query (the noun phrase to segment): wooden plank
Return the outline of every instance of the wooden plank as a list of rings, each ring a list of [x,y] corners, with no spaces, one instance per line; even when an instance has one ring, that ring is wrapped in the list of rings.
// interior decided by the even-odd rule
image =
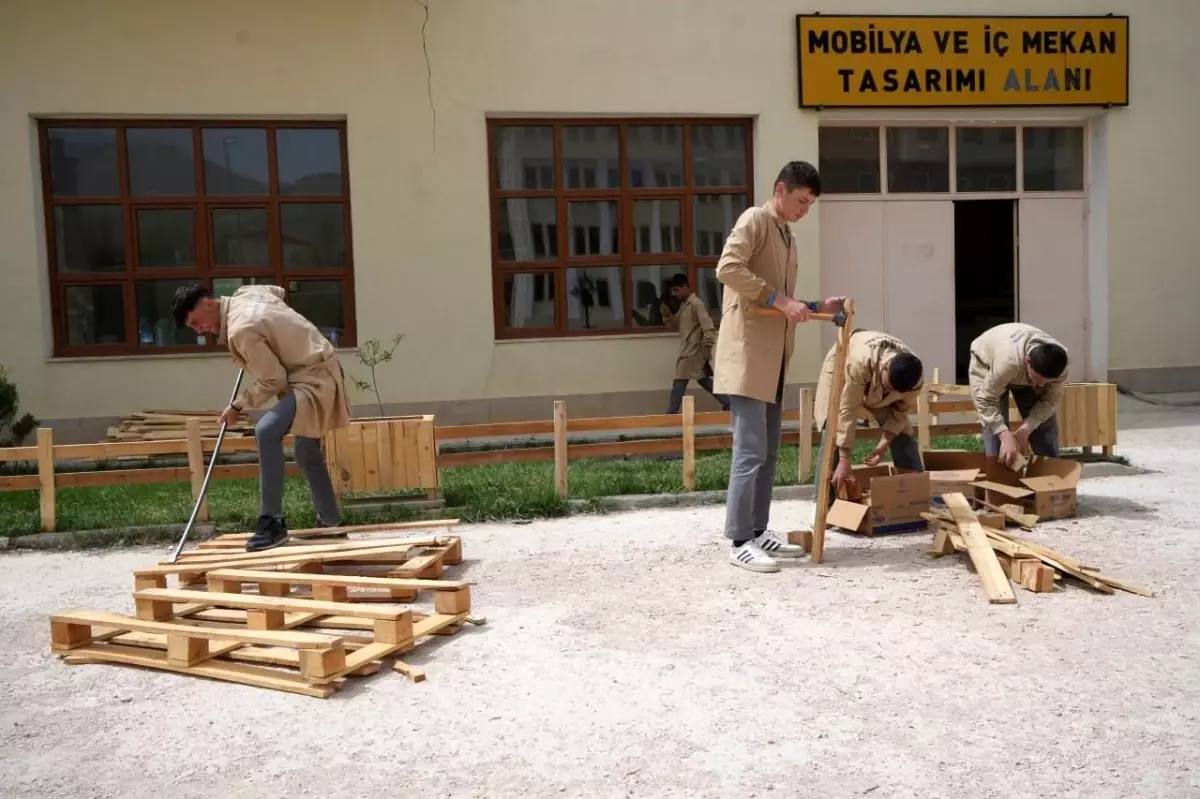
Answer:
[[[402,438],[404,442],[403,453],[405,473],[405,488],[410,489],[420,488],[419,439],[417,427],[412,420],[406,420],[401,423]]]
[[[114,613],[73,610],[50,613],[51,624],[81,625],[127,631],[184,637],[192,637],[241,643],[286,647],[296,649],[327,649],[341,644],[341,638],[307,632],[281,631],[253,631],[235,628],[204,627],[179,621],[155,621],[145,620]]]
[[[288,536],[304,538],[326,537],[330,535],[343,533],[359,535],[370,535],[378,533],[389,533],[407,530],[421,530],[433,528],[447,528],[459,525],[460,520],[447,518],[436,520],[386,523],[363,525],[345,525],[328,528],[306,528],[290,531]],[[226,543],[230,545],[240,545],[251,537],[253,533],[231,533],[222,535],[204,543],[210,544],[219,543]],[[436,544],[441,537],[429,540]],[[419,541],[426,539],[413,539]]]
[[[918,395],[918,445],[921,452],[929,451],[931,444],[931,432],[932,422],[929,396],[929,392],[923,388]]]
[[[296,613],[318,613],[376,620],[400,620],[411,614],[411,610],[403,606],[376,604],[326,602],[318,600],[302,599],[175,589],[145,589],[133,591],[134,599],[174,603],[202,603],[214,606],[250,610],[269,610]]]
[[[816,479],[817,506],[813,528],[813,544],[811,559],[813,563],[820,564],[823,560],[824,537],[829,504],[829,497],[833,452],[836,446],[838,412],[844,381],[846,360],[850,338],[853,331],[854,303],[851,297],[844,301],[845,323],[838,330],[834,368],[827,410],[823,444]]]
[[[171,663],[166,652],[147,649],[139,649],[110,644],[97,644],[80,648],[64,659],[66,663],[75,664],[94,662],[118,663],[145,667],[296,693],[319,698],[326,698],[334,693],[336,686],[329,684],[313,684],[301,676],[263,667],[237,663],[216,662],[211,660],[190,666],[184,666]]]
[[[51,428],[39,427],[37,431],[37,462],[40,498],[39,496],[41,530],[45,532],[56,530],[56,486],[54,456],[53,433]]]
[[[440,489],[440,483],[437,456],[436,441],[433,430],[434,427],[432,417],[427,417],[417,423],[418,482],[417,488],[432,489]]]
[[[967,547],[968,554],[972,561],[981,580],[985,594],[991,604],[1010,604],[1016,602],[1016,598],[1008,579],[1005,575],[988,540],[987,535],[975,516],[962,493],[948,493],[941,496],[955,519],[960,535]]]
[[[395,480],[395,460],[393,452],[394,440],[392,421],[378,422],[377,429],[377,439],[379,482],[381,490],[402,490]]]
[[[554,429],[554,483],[557,496],[565,500],[568,495],[568,467],[567,422],[565,402],[556,400],[553,407]]]
[[[803,485],[808,483],[812,475],[812,440],[814,433],[814,393],[812,389],[803,386],[799,393],[799,400],[800,416],[797,433],[798,459],[798,484]],[[806,433],[809,440],[805,441]]]
[[[0,448],[0,462],[27,461],[36,461],[38,457],[38,450],[37,446],[21,446],[23,447]]]
[[[373,422],[364,422],[359,425],[362,439],[363,465],[363,473],[361,477],[362,490],[369,491],[379,491],[381,486],[379,476],[379,432],[378,425]]]
[[[351,423],[348,429],[348,447],[349,451],[348,468],[350,475],[350,482],[349,491],[354,492],[360,492],[365,490],[365,463],[362,425]]]
[[[200,563],[182,562],[139,569],[134,572],[135,577],[146,577],[177,574],[202,573],[210,569],[249,566],[259,568],[308,563],[312,562],[323,563],[352,560],[367,556],[389,554],[405,554],[412,548],[406,544],[379,546],[373,549],[357,550],[338,550],[314,554],[310,553],[288,554],[288,548],[268,551],[281,553],[277,557],[251,560],[230,557],[214,563]],[[264,555],[270,553],[254,553]]]
[[[403,578],[388,578],[353,575],[290,573],[244,569],[219,569],[207,573],[208,580],[237,580],[242,582],[291,584],[315,586],[321,585],[354,588],[364,588],[393,589],[413,591],[456,591],[470,586],[470,582],[458,580],[438,580]]]
[[[695,445],[695,431],[694,418],[695,414],[694,399],[691,395],[684,395],[682,403],[682,465],[683,473],[682,482],[684,491],[694,491],[696,482]]]

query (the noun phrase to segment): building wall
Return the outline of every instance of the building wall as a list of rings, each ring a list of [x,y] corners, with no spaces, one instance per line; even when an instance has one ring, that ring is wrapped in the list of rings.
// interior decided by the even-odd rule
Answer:
[[[406,334],[394,363],[380,369],[380,387],[387,402],[451,413],[444,401],[466,402],[472,416],[549,416],[549,397],[574,397],[590,408],[623,396],[616,409],[665,403],[676,348],[673,336],[494,342],[485,121],[486,115],[738,115],[755,117],[754,201],[763,202],[779,165],[795,157],[816,161],[818,115],[797,109],[794,13],[817,9],[778,0],[759,0],[751,15],[735,0],[431,0],[426,16],[418,2],[298,0],[196,0],[166,3],[149,0],[24,0],[5,4],[0,34],[0,229],[0,338],[0,359],[18,380],[25,408],[48,420],[117,416],[147,407],[221,406],[235,375],[227,357],[210,355],[54,360],[52,354],[35,117],[49,115],[217,117],[345,116],[347,121],[359,339]],[[1189,307],[1200,292],[1200,229],[1192,219],[1191,184],[1200,164],[1191,143],[1200,112],[1189,96],[1189,20],[1199,15],[1191,0],[1143,0],[1122,10],[1131,15],[1131,107],[1109,111],[1106,123],[1109,323],[1108,368],[1132,381],[1130,370],[1171,367],[1173,375],[1200,373],[1200,321]],[[1096,14],[1095,4],[1081,0],[1003,3],[927,0],[903,9],[915,13]],[[800,262],[799,295],[818,295],[819,205],[796,229]],[[789,381],[812,382],[822,355],[816,329],[801,329]],[[838,13],[878,13],[879,4],[856,0],[839,3]]]

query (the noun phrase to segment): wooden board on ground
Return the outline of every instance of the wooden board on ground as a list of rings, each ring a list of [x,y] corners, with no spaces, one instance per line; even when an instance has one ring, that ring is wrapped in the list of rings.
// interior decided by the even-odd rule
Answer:
[[[991,604],[1012,604],[1016,602],[1016,598],[1008,579],[1004,573],[983,529],[963,494],[959,493],[950,493],[941,495],[947,507],[953,515],[960,535],[967,548],[968,554],[981,580],[984,593]]]

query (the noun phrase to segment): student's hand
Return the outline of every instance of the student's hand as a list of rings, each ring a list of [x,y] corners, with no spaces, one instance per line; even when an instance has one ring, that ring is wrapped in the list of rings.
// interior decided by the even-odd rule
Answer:
[[[835,488],[839,487],[845,482],[854,480],[851,463],[848,458],[841,458],[831,478]]]
[[[1000,434],[1000,451],[998,455],[998,460],[1004,465],[1010,468],[1016,461],[1021,449],[1016,434],[1010,431],[1006,431]]]
[[[844,311],[844,305],[846,298],[838,296],[839,297],[831,297],[821,301],[818,306],[818,312],[828,314],[835,314],[840,311]]]
[[[781,294],[777,296],[774,304],[777,309],[781,311],[788,320],[794,323],[802,323],[807,321],[810,313],[807,305],[790,297]]]
[[[868,454],[864,460],[865,465],[872,467],[879,465],[888,447],[887,442],[881,442],[881,445],[877,446],[872,452]]]
[[[672,314],[668,306],[664,303],[660,305],[660,312],[663,317],[666,318],[670,317]]]
[[[1023,424],[1012,434],[1017,442],[1019,452],[1024,452],[1028,451],[1029,445],[1029,439],[1033,431],[1027,424]]]
[[[222,413],[219,418],[219,421],[227,426],[234,426],[238,421],[240,416],[240,412],[229,405]]]

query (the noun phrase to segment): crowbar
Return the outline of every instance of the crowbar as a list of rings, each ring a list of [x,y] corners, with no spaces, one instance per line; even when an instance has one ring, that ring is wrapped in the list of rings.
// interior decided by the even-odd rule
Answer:
[[[214,447],[213,453],[191,515],[169,559],[170,564],[176,562],[192,529],[204,499],[226,430],[227,424],[223,421],[220,427]],[[236,400],[244,375],[244,369],[240,369],[238,373],[230,399],[227,407]]]

